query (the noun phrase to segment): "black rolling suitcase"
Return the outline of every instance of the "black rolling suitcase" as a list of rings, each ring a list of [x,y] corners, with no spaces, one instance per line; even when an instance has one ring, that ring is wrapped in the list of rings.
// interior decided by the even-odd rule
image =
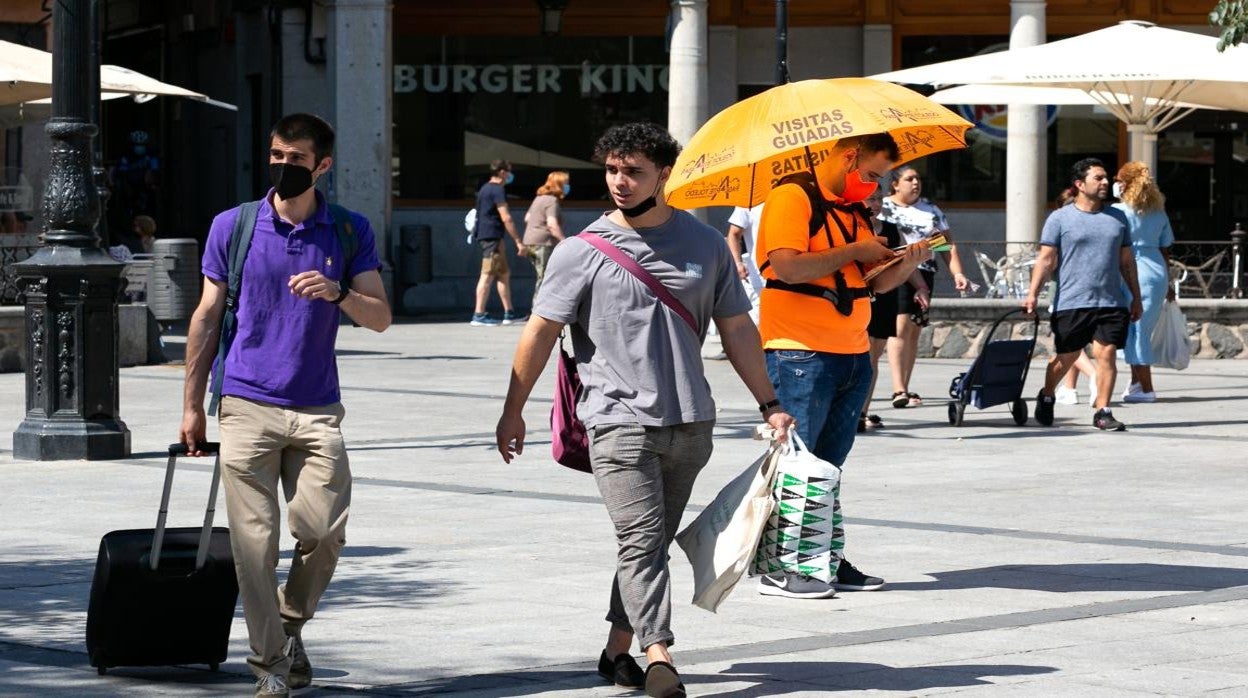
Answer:
[[[230,628],[239,592],[227,527],[212,527],[220,475],[219,454],[214,467],[211,491],[202,527],[165,528],[176,457],[187,452],[183,444],[171,445],[156,528],[112,531],[101,540],[90,596],[85,640],[91,664],[101,673],[114,666],[152,666],[182,664],[207,664],[215,671],[226,658]],[[201,444],[203,451],[218,452],[218,443]]]

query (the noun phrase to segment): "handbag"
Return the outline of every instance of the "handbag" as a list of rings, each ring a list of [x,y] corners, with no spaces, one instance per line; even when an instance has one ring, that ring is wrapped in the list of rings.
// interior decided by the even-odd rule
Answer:
[[[587,429],[576,413],[576,405],[580,397],[582,386],[574,358],[565,351],[561,344],[556,380],[556,393],[551,412],[552,456],[557,463],[582,472],[591,472]],[[697,324],[692,315],[661,282],[625,253],[613,244],[593,232],[582,232],[578,237],[600,251],[643,283],[666,305],[680,316],[697,335]]]
[[[685,552],[694,571],[694,592],[692,603],[714,613],[752,564],[764,529],[775,505],[772,493],[782,449],[777,442],[773,441],[766,452],[722,489],[711,503],[675,539]]]
[[[552,456],[556,462],[572,469],[587,473],[591,472],[587,429],[575,413],[582,386],[574,358],[562,347],[562,334],[557,367],[556,392],[551,412]]]

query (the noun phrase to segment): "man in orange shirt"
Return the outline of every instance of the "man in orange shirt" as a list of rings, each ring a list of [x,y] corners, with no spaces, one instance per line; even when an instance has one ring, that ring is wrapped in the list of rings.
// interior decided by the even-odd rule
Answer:
[[[887,291],[901,284],[931,253],[926,241],[909,246],[902,260],[865,283],[866,267],[892,258],[895,254],[883,244],[887,239],[875,236],[861,204],[900,157],[897,143],[887,133],[841,139],[828,155],[814,164],[813,182],[802,184],[783,180],[767,195],[755,253],[766,284],[762,293],[760,331],[766,355],[768,371],[782,406],[797,419],[798,434],[817,457],[841,467],[853,445],[859,412],[865,400],[872,374],[867,327],[871,316],[871,291]],[[794,571],[761,577],[759,593],[794,598],[830,598],[838,590],[873,590],[882,587],[884,580],[861,573],[836,549],[843,546],[838,485],[833,510],[833,562],[838,565],[832,585]],[[825,214],[821,222],[813,213],[815,186]]]

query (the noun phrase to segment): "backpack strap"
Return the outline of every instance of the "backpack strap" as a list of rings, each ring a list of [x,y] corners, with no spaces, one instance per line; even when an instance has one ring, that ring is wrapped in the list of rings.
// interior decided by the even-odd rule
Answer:
[[[824,232],[830,249],[835,246],[827,220],[827,203],[824,199],[813,174],[806,172],[798,172],[786,176],[779,180],[776,187],[788,184],[795,184],[802,188],[809,200],[811,210],[811,214],[808,220],[808,235],[813,238],[822,228]],[[760,273],[770,266],[769,260],[764,260],[759,267]]]
[[[329,210],[334,220],[335,229],[344,264],[342,282],[349,289],[352,276],[351,272],[358,248],[359,242],[348,209],[336,204],[329,204]]]
[[[227,279],[226,300],[219,333],[219,344],[214,364],[210,403],[208,409],[208,415],[216,415],[220,399],[226,358],[236,330],[238,305],[241,288],[243,268],[252,239],[258,213],[260,201],[251,201],[239,206],[237,216],[227,246]]]

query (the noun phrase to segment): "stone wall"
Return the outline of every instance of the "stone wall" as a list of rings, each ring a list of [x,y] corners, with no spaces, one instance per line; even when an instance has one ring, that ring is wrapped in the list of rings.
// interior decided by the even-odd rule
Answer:
[[[931,324],[920,333],[918,352],[920,358],[957,358],[972,359],[979,354],[980,348],[993,323],[1005,313],[1019,307],[1018,301],[937,297],[934,302],[930,314]],[[1188,332],[1194,358],[1248,359],[1248,300],[1225,300],[1194,299],[1179,301],[1188,321]],[[993,339],[1030,337],[1034,323],[1016,314],[996,330]],[[1039,358],[1052,356],[1053,344],[1047,310],[1042,310],[1034,356]]]

